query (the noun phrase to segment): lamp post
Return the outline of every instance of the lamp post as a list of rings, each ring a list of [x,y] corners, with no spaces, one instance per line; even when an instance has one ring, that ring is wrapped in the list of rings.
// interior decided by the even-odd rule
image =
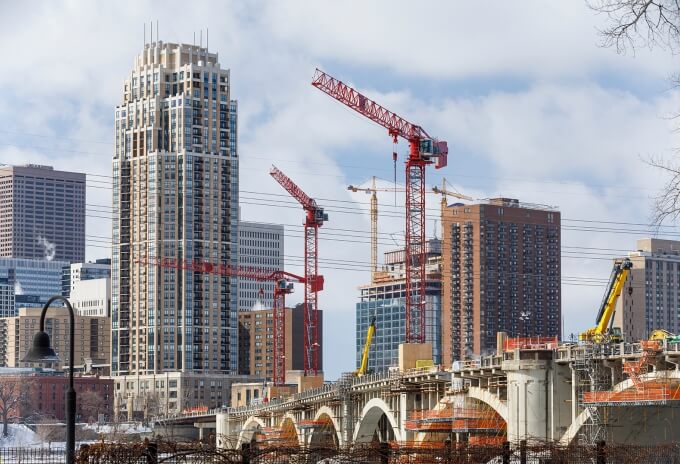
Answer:
[[[22,361],[43,363],[50,362],[58,362],[60,359],[50,344],[50,337],[44,330],[45,317],[47,310],[53,302],[58,301],[64,302],[69,312],[69,318],[70,322],[69,331],[69,385],[66,395],[66,420],[67,424],[66,443],[66,464],[75,464],[75,426],[76,404],[76,393],[74,387],[74,348],[75,330],[74,311],[68,299],[59,295],[50,298],[42,309],[40,320],[40,330],[35,334],[32,346]]]

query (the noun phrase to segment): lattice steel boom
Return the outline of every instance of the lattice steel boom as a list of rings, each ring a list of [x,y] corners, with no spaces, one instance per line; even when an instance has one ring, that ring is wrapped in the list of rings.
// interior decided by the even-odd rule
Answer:
[[[256,268],[237,267],[200,261],[184,260],[172,258],[144,257],[135,259],[134,263],[150,266],[158,266],[162,268],[169,268],[186,270],[201,273],[205,273],[252,279],[261,282],[275,282],[273,301],[273,373],[272,380],[275,386],[285,385],[285,295],[293,292],[293,282],[306,284],[306,278],[285,271]],[[323,287],[323,277],[319,283],[317,278],[314,285]]]
[[[304,327],[304,371],[305,375],[318,373],[319,336],[318,331],[318,293],[323,287],[323,276],[318,274],[318,230],[328,218],[323,209],[317,205],[315,200],[311,198],[303,191],[289,178],[273,165],[270,173],[273,178],[292,196],[301,204],[306,213],[304,234],[305,238],[304,260],[305,274]]]
[[[434,139],[420,126],[412,123],[392,112],[335,78],[317,69],[312,81],[312,85],[359,113],[386,128],[395,143],[400,136],[409,142],[409,154],[406,164],[406,208],[405,265],[406,271],[406,343],[424,343],[426,331],[425,294],[425,166],[434,163],[436,168],[446,167],[448,151],[447,142]]]

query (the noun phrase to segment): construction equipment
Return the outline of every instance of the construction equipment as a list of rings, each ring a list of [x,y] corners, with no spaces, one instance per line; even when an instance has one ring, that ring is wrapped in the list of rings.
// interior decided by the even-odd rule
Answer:
[[[376,188],[376,177],[373,175],[371,187],[357,187],[350,184],[347,188],[349,191],[371,193],[370,207],[371,227],[371,279],[372,283],[375,283],[378,270],[377,263],[377,232],[378,210],[377,192],[405,192],[405,189],[396,187],[392,189],[386,188]]]
[[[621,329],[617,327],[612,327],[616,304],[628,276],[632,267],[632,263],[627,257],[621,262],[615,263],[612,272],[609,283],[598,313],[596,320],[597,325],[579,334],[579,340],[600,343],[619,343],[623,341]]]
[[[649,341],[663,341],[665,340],[670,343],[676,343],[680,342],[680,336],[663,329],[657,329],[652,331],[649,337]]]
[[[373,336],[376,330],[376,318],[377,317],[373,316],[370,323],[367,333],[367,335],[363,350],[361,362],[360,366],[355,372],[355,377],[360,377],[366,374],[368,365],[369,353],[370,348],[372,341]]]
[[[440,194],[442,197],[441,203],[442,211],[448,206],[446,199],[447,195],[456,198],[469,201],[473,201],[473,198],[466,195],[461,194],[453,190],[450,190],[445,187],[447,183],[446,178],[442,178],[442,185],[441,189],[436,186],[433,187],[432,190],[435,194]]]
[[[376,178],[374,175],[372,179],[371,187],[358,187],[350,184],[347,189],[353,192],[363,192],[371,194],[370,207],[371,229],[371,282],[375,283],[378,270],[377,261],[377,235],[378,209],[377,192],[405,192],[405,188],[380,188],[376,187]],[[443,178],[442,189],[438,189],[435,185],[432,190],[433,193],[442,195],[442,209],[446,207],[446,196],[452,196],[456,198],[472,201],[471,197],[455,192],[446,189],[446,179]]]
[[[423,128],[404,119],[331,76],[317,69],[312,81],[312,85],[354,110],[387,129],[395,144],[400,136],[409,142],[409,155],[406,161],[406,235],[405,239],[406,303],[406,343],[424,343],[426,330],[425,317],[425,167],[433,162],[436,168],[446,167],[448,151],[447,142],[438,140],[428,135]],[[396,163],[396,151],[392,156]]]
[[[306,214],[304,225],[305,248],[304,252],[305,284],[304,307],[304,348],[303,352],[304,362],[304,374],[318,375],[318,354],[319,350],[318,321],[318,293],[323,287],[323,276],[318,274],[318,229],[328,220],[328,216],[321,207],[280,170],[273,165],[270,174],[287,192],[301,204]]]
[[[172,258],[144,257],[135,259],[134,263],[150,266],[157,266],[164,268],[180,269],[193,272],[223,275],[233,277],[246,278],[262,282],[275,282],[273,301],[273,373],[272,380],[275,386],[279,386],[285,384],[285,295],[294,292],[293,282],[306,284],[306,278],[284,271],[253,268],[236,267],[225,265],[218,265],[206,262],[187,260],[183,260]],[[323,288],[323,278],[314,282]]]

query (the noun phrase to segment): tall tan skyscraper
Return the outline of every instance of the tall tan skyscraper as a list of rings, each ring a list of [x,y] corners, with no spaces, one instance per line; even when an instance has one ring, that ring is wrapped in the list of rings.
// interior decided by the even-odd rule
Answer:
[[[238,179],[238,157],[236,145],[236,102],[230,98],[230,73],[220,66],[217,55],[200,46],[154,42],[145,46],[125,81],[122,102],[115,110],[115,153],[113,161],[113,205],[114,209],[112,275],[112,374],[119,376],[152,376],[177,371],[211,378],[237,372],[237,292],[235,280],[222,276],[142,264],[136,260],[143,257],[185,259],[232,265],[237,265]]]
[[[503,331],[512,336],[559,336],[561,327],[560,266],[560,213],[555,209],[523,204],[514,199],[498,198],[485,203],[469,205],[455,204],[444,209],[442,215],[442,268],[442,363],[447,365],[454,361],[496,350],[496,332]]]

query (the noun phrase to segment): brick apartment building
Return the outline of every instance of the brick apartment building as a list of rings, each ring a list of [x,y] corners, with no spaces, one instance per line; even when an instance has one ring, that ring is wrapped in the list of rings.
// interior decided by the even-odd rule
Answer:
[[[455,204],[442,210],[442,300],[442,364],[449,365],[456,360],[465,359],[495,350],[497,332],[504,331],[510,336],[559,336],[561,328],[561,308],[560,285],[561,274],[560,241],[560,212],[553,208],[521,203],[517,199],[496,198],[484,203],[469,205]]]

